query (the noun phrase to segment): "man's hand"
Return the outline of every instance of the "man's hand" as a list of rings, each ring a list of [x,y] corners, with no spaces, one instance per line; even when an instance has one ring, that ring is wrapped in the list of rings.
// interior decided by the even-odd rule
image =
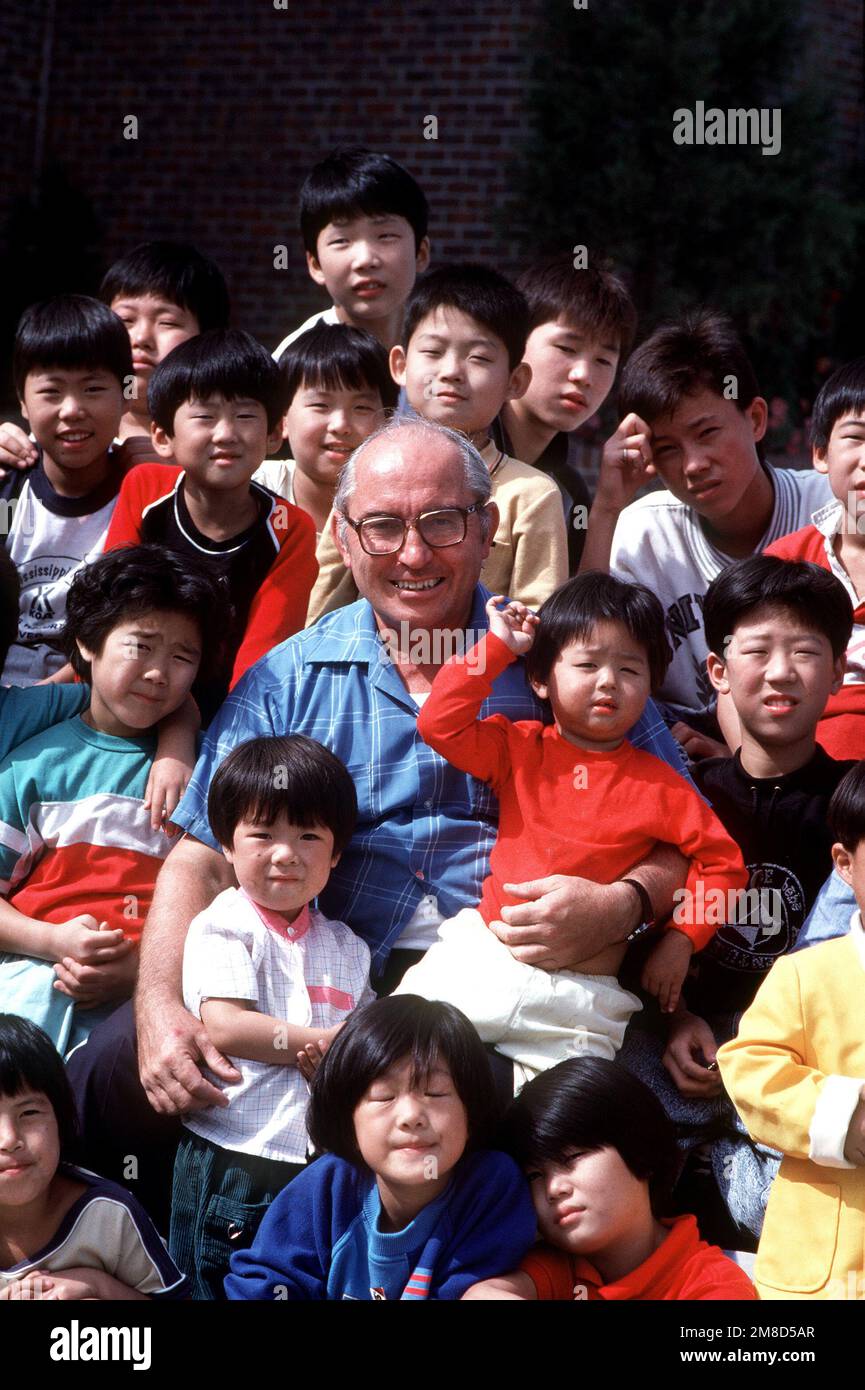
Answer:
[[[722,743],[694,730],[684,723],[680,721],[672,725],[670,731],[688,755],[692,761],[713,757],[730,757],[730,750],[726,744]]]
[[[137,1021],[139,1068],[142,1084],[153,1108],[160,1114],[183,1114],[212,1105],[227,1106],[229,1102],[223,1092],[203,1077],[201,1069],[205,1066],[226,1083],[237,1083],[242,1075],[226,1057],[213,1046],[202,1022],[173,1000],[160,1003],[146,1002],[138,996]]]
[[[708,1098],[718,1094],[722,1088],[721,1076],[714,1065],[717,1050],[713,1033],[705,1020],[681,1009],[672,1019],[663,1063],[681,1094],[688,1096]]]
[[[656,475],[652,455],[650,426],[634,413],[629,413],[621,422],[615,432],[604,445],[595,499],[597,505],[611,512],[619,512],[631,502],[641,487]]]
[[[81,1009],[87,1009],[116,1000],[128,999],[132,994],[137,976],[138,962],[138,949],[135,943],[125,940],[114,958],[100,963],[86,964],[68,956],[53,966],[57,977],[54,985],[55,990],[73,999]]]
[[[533,644],[539,618],[523,604],[516,601],[507,602],[504,595],[495,595],[486,603],[486,611],[489,622],[489,631],[497,637],[517,656],[525,656]],[[502,609],[498,606],[504,603],[507,605]]]
[[[673,1014],[677,1008],[683,984],[688,972],[693,952],[693,943],[686,935],[675,928],[669,928],[663,935],[649,955],[645,963],[641,981],[643,989],[657,998],[662,1012]]]
[[[585,960],[613,942],[622,941],[635,924],[633,919],[635,898],[633,890],[622,884],[601,885],[579,877],[554,875],[530,882],[504,885],[505,892],[528,900],[523,904],[502,907],[502,921],[490,923],[490,928],[518,960],[549,971],[572,968],[577,961]]]
[[[857,1166],[865,1166],[865,1085],[860,1092],[860,1097],[849,1124],[844,1147],[844,1156],[847,1161]]]
[[[34,466],[38,458],[38,448],[20,427],[11,422],[0,423],[0,477],[5,477],[8,471],[25,469]]]

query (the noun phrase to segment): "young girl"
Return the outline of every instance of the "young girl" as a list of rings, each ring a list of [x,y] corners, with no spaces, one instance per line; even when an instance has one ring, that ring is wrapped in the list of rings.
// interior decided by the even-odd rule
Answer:
[[[45,1033],[26,1019],[0,1013],[0,1299],[44,1300],[186,1298],[189,1285],[171,1260],[144,1210],[123,1187],[62,1161],[75,1136],[75,1102],[62,1061]]]
[[[528,1254],[514,1273],[477,1284],[464,1295],[467,1299],[558,1300],[752,1300],[757,1297],[747,1276],[717,1248],[701,1240],[693,1215],[662,1219],[676,1167],[674,1132],[657,1098],[622,1066],[606,1059],[585,1057],[560,1063],[525,1086],[505,1117],[502,1144],[523,1167],[529,1181],[542,1244]]]
[[[402,995],[378,1000],[353,1014],[332,1043],[314,1077],[307,1121],[314,1146],[326,1151],[273,1200],[251,1249],[235,1253],[225,1285],[229,1299],[342,1299],[361,1300],[458,1299],[470,1285],[512,1266],[532,1244],[535,1223],[528,1189],[513,1159],[482,1147],[492,1121],[493,1082],[484,1048],[466,1018],[453,1007]]]

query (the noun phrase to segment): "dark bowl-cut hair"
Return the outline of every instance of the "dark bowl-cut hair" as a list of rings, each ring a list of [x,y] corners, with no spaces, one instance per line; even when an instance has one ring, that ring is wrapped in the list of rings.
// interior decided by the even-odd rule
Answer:
[[[538,611],[539,620],[533,645],[526,658],[526,672],[530,680],[546,684],[555,660],[569,643],[587,638],[600,621],[618,621],[623,623],[634,641],[645,649],[649,668],[651,691],[657,690],[663,682],[672,654],[666,633],[663,609],[657,597],[643,585],[624,581],[601,571],[589,571],[566,582],[546,600]]]
[[[65,624],[61,638],[63,649],[78,677],[90,681],[90,663],[81,655],[77,642],[98,656],[110,632],[134,616],[150,612],[181,613],[195,621],[201,636],[202,654],[198,674],[199,682],[220,669],[226,632],[231,618],[231,606],[224,587],[203,564],[157,544],[126,546],[108,552],[77,572],[68,591]]]
[[[17,639],[18,633],[20,588],[20,577],[17,567],[5,547],[0,546],[0,669],[5,662],[9,649]]]
[[[617,347],[622,360],[626,357],[634,341],[637,323],[636,309],[623,279],[601,264],[597,266],[593,260],[584,268],[575,268],[572,252],[562,252],[534,262],[523,271],[515,283],[527,301],[529,313],[529,332],[542,325],[561,319],[574,329]]]
[[[0,1013],[0,1095],[10,1097],[32,1091],[44,1094],[51,1105],[57,1121],[61,1160],[71,1160],[78,1129],[75,1100],[63,1061],[46,1033],[28,1019],[12,1014]]]
[[[464,263],[441,267],[425,276],[417,283],[408,300],[402,337],[402,342],[406,347],[425,318],[438,309],[456,309],[475,320],[501,340],[506,346],[511,369],[515,368],[524,356],[529,327],[528,307],[524,296],[518,288],[498,272],[486,266]]]
[[[291,823],[308,829],[321,824],[333,832],[335,853],[341,853],[349,842],[356,826],[357,798],[353,780],[341,760],[321,743],[302,735],[251,738],[231,751],[218,767],[209,786],[208,815],[213,834],[222,847],[231,848],[238,823],[248,820],[269,824],[284,814]]]
[[[827,814],[828,825],[835,841],[839,842],[852,854],[865,836],[865,759],[847,772],[836,788],[829,803]]]
[[[836,660],[844,654],[849,643],[853,626],[853,607],[842,583],[827,570],[811,562],[791,561],[768,555],[755,555],[730,564],[711,582],[705,596],[703,612],[704,631],[709,651],[723,658],[728,640],[734,633],[736,625],[760,609],[777,608],[793,614],[808,627],[826,637]]]
[[[111,373],[124,388],[133,375],[131,346],[128,332],[119,318],[104,304],[94,298],[81,295],[62,295],[30,305],[22,315],[17,326],[13,356],[13,380],[19,400],[23,399],[26,379],[30,372],[52,368],[103,370]]]
[[[360,146],[346,146],[338,149],[314,165],[302,186],[300,194],[300,227],[306,251],[317,258],[318,235],[329,223],[354,217],[360,213],[367,216],[400,215],[412,226],[416,251],[427,232],[429,211],[426,197],[415,179],[391,157]]]
[[[178,345],[158,364],[151,377],[148,388],[148,405],[153,421],[172,437],[175,415],[179,407],[193,399],[202,400],[218,395],[230,400],[249,399],[259,402],[265,409],[269,431],[274,431],[286,409],[286,389],[284,376],[278,365],[259,342],[245,331],[237,329],[215,329],[196,336]]]
[[[565,1164],[576,1151],[594,1152],[607,1147],[615,1149],[635,1177],[648,1183],[652,1208],[656,1217],[667,1215],[679,1161],[674,1128],[655,1094],[619,1062],[597,1057],[579,1057],[563,1061],[528,1082],[506,1113],[497,1137],[497,1146],[510,1153],[524,1170],[542,1162]]]
[[[810,426],[810,435],[812,446],[821,451],[827,449],[834,424],[845,415],[865,416],[865,357],[860,357],[840,367],[829,376],[815,399]]]
[[[460,1010],[449,1004],[407,994],[382,998],[353,1012],[328,1049],[312,1083],[307,1123],[313,1146],[358,1164],[362,1162],[355,1136],[353,1117],[355,1109],[374,1080],[407,1057],[412,1061],[412,1084],[421,1084],[438,1061],[446,1064],[467,1114],[468,1148],[482,1147],[488,1142],[498,1115],[489,1059],[474,1027]]]
[[[297,337],[280,356],[279,365],[284,375],[287,395],[286,408],[290,405],[297,391],[303,387],[328,390],[378,391],[384,408],[392,410],[397,404],[399,390],[390,373],[387,354],[381,343],[370,332],[344,324],[318,324]]]
[[[100,289],[100,296],[107,305],[120,298],[150,295],[181,307],[194,315],[200,332],[227,327],[230,316],[229,294],[224,276],[216,264],[190,244],[166,240],[156,240],[142,243],[112,264],[104,276]]]
[[[651,425],[657,418],[673,414],[684,399],[707,389],[719,397],[732,399],[740,412],[744,412],[760,393],[756,377],[742,341],[731,319],[722,313],[705,308],[684,314],[679,320],[659,326],[631,355],[622,374],[619,393],[619,413],[623,415],[633,411]]]

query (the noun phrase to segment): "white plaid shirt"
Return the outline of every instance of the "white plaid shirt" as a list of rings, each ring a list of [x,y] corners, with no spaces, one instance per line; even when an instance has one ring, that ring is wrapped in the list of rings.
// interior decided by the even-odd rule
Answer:
[[[375,998],[369,984],[370,950],[344,923],[330,920],[314,909],[305,908],[293,924],[257,905],[241,890],[228,888],[189,924],[183,960],[183,993],[185,1006],[200,1019],[202,1003],[211,998],[250,1000],[260,1012],[299,1026],[329,1028],[343,1020],[355,1008]],[[195,1133],[222,1148],[285,1162],[304,1162],[308,1147],[305,1119],[309,1088],[296,1066],[271,1064],[234,1057],[230,1058],[243,1076],[239,1083],[226,1084],[208,1072],[208,1077],[231,1100],[228,1108],[212,1107],[191,1113],[183,1122]]]

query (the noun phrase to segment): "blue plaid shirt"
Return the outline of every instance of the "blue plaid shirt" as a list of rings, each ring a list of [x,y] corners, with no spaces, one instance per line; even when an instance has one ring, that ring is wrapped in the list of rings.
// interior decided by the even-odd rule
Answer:
[[[209,726],[192,780],[174,818],[192,836],[218,850],[207,817],[207,793],[213,773],[232,748],[253,737],[302,733],[323,743],[343,760],[356,785],[359,808],[357,829],[318,901],[326,916],[344,921],[371,946],[373,972],[380,975],[390,950],[426,894],[434,895],[445,918],[479,901],[497,831],[498,803],[489,786],[454,768],[422,741],[416,727],[418,708],[389,659],[366,599],[331,613],[264,656],[242,678]],[[479,717],[500,713],[512,721],[530,719],[550,720],[550,710],[536,699],[518,661],[498,677]],[[679,749],[651,701],[630,734],[631,742],[683,770]],[[487,590],[478,584],[468,627],[467,648],[487,629]]]

